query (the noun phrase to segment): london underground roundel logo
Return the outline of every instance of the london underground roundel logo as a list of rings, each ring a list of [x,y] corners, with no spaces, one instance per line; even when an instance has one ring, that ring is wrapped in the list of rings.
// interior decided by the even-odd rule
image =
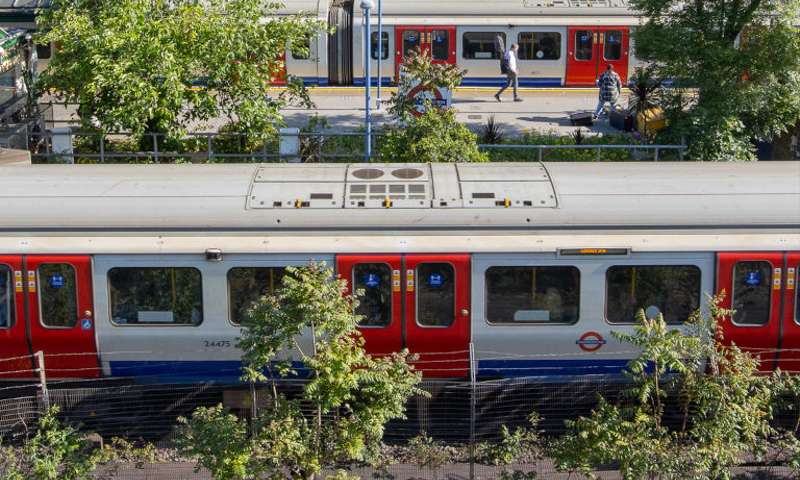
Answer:
[[[441,108],[446,102],[442,93],[439,88],[427,88],[427,90],[421,82],[409,91],[406,97],[409,101],[413,101],[417,106],[410,112],[417,117],[421,117],[424,112],[425,102],[428,101],[434,106]]]
[[[608,342],[598,332],[590,331],[583,334],[576,342],[580,349],[586,352],[593,352],[598,350]]]

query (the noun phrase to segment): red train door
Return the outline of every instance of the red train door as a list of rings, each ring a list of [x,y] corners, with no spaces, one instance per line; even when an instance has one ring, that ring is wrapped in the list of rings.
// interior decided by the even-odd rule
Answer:
[[[357,311],[363,318],[360,329],[365,339],[368,352],[379,355],[407,349],[420,356],[416,365],[427,377],[465,377],[469,370],[470,312],[470,260],[468,255],[344,255],[337,258],[338,273],[355,289],[364,291]]]
[[[28,325],[32,350],[45,352],[45,365],[48,378],[94,378],[100,375],[95,336],[94,313],[91,284],[91,258],[83,256],[27,256],[25,260],[26,293],[28,305]]]
[[[723,331],[724,341],[729,344],[734,344],[760,358],[762,371],[770,371],[775,367],[776,355],[781,327],[781,295],[784,258],[783,253],[751,253],[722,253],[718,255],[718,290],[727,292],[722,306],[735,310],[733,316],[723,322]]]
[[[456,64],[456,26],[398,26],[395,31],[396,45],[396,78],[399,79],[399,68],[411,51],[418,48],[432,57],[432,64]]]
[[[785,371],[800,372],[800,287],[800,252],[792,252],[787,255],[783,285],[783,332],[780,347],[778,367]]]
[[[339,275],[347,281],[352,290],[362,290],[363,294],[356,312],[363,317],[360,330],[366,342],[367,350],[374,354],[386,354],[399,351],[403,348],[402,328],[402,293],[400,278],[402,268],[400,255],[346,255],[337,257],[337,268]]]
[[[568,32],[568,54],[566,76],[566,86],[594,86],[597,78],[605,68],[607,64],[612,64],[624,83],[627,83],[629,60],[629,29],[625,27],[569,27]]]
[[[406,348],[419,356],[416,367],[424,371],[425,377],[466,377],[469,372],[470,313],[470,257],[466,255],[406,255],[405,260],[406,281],[405,285],[406,325],[405,334]]]
[[[3,347],[0,351],[0,380],[32,377],[34,367],[28,342],[26,329],[22,258],[17,256],[0,256],[0,343]]]

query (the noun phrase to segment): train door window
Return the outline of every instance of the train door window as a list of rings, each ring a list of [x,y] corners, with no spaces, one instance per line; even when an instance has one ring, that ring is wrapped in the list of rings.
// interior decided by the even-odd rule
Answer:
[[[14,282],[12,269],[5,265],[0,265],[0,329],[6,329],[11,327],[14,319]]]
[[[453,265],[446,263],[423,263],[418,265],[416,274],[418,279],[416,307],[417,311],[416,316],[418,324],[425,327],[448,327],[455,321],[455,274]]]
[[[285,272],[285,267],[265,267],[249,268],[233,268],[228,271],[227,278],[228,282],[229,316],[231,323],[239,325],[246,321],[247,313],[251,306],[263,296],[274,293],[281,285]]]
[[[450,57],[450,32],[447,30],[433,30],[430,37],[432,58],[435,61],[447,61]]]
[[[311,54],[311,36],[303,36],[302,38],[292,44],[291,49],[292,58],[298,60],[306,60],[310,58]]]
[[[468,59],[476,59],[499,60],[503,54],[498,44],[502,43],[502,45],[506,45],[506,34],[502,32],[465,32],[463,35],[463,58]]]
[[[403,32],[403,58],[408,57],[411,51],[420,48],[421,44],[421,32],[417,30],[407,30]]]
[[[41,324],[46,327],[53,328],[71,328],[76,325],[78,316],[77,305],[76,272],[70,264],[57,264],[43,264],[38,267],[39,310]]]
[[[356,314],[362,317],[359,326],[364,327],[386,327],[391,323],[392,301],[392,288],[391,267],[383,263],[362,263],[354,266],[353,275],[354,291],[362,291],[364,295],[359,298],[359,304],[356,310]]]
[[[739,262],[734,266],[733,275],[732,309],[734,310],[733,323],[739,325],[766,325],[770,317],[772,286],[772,265],[765,261],[747,261]]]
[[[520,60],[559,60],[561,52],[561,34],[557,32],[523,32],[518,35],[518,43],[520,47],[519,54]]]
[[[486,320],[491,324],[532,324],[539,323],[572,324],[578,321],[579,315],[580,285],[580,271],[574,266],[498,266],[488,268],[485,274],[486,294]]]
[[[606,317],[609,323],[635,323],[637,314],[640,310],[644,310],[646,316],[651,319],[661,313],[668,324],[679,324],[685,322],[699,306],[701,290],[701,270],[695,266],[613,266],[606,271]]]
[[[110,297],[110,313],[112,321],[115,325],[165,325],[196,326],[203,321],[202,280],[200,271],[196,268],[162,267],[125,267],[111,269],[108,273],[108,278]]]
[[[593,51],[594,47],[594,32],[591,30],[577,30],[575,33],[575,51],[574,55],[576,60],[592,60],[594,53]]]
[[[385,32],[382,32],[381,56],[381,60],[385,60],[388,59],[390,51],[389,44],[389,33]],[[378,60],[378,33],[374,31],[371,35],[371,55],[373,59]]]
[[[616,61],[622,59],[622,31],[618,30],[603,31],[604,41],[603,55],[605,60],[610,61]]]

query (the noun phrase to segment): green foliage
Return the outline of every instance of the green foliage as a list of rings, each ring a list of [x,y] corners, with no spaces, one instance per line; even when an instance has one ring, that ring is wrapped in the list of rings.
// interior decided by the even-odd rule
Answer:
[[[113,450],[106,448],[93,450],[90,444],[78,430],[73,427],[62,424],[57,418],[58,408],[53,406],[40,420],[36,434],[17,450],[7,447],[0,447],[0,480],[83,480],[90,477],[100,464],[112,461],[115,457]]]
[[[502,144],[506,136],[503,126],[496,121],[494,114],[487,119],[485,124],[481,128],[479,132],[480,140],[479,139],[480,144],[487,145]]]
[[[629,392],[631,401],[616,405],[602,399],[591,415],[569,423],[570,432],[557,442],[554,455],[559,469],[579,472],[591,476],[591,471],[604,464],[617,463],[623,479],[716,479],[731,478],[731,467],[739,462],[743,454],[762,453],[769,437],[774,433],[769,424],[772,416],[771,403],[774,397],[773,378],[758,375],[758,361],[735,346],[722,345],[718,325],[732,313],[719,307],[721,296],[709,300],[710,317],[695,313],[687,324],[687,333],[669,329],[661,315],[651,320],[639,312],[639,323],[632,334],[614,333],[617,338],[640,349],[642,353],[628,364],[627,373],[634,384]],[[680,426],[664,425],[665,403],[669,392],[678,396],[683,420]]]
[[[487,162],[489,157],[478,149],[477,136],[456,119],[456,113],[454,109],[447,109],[442,111],[432,108],[428,108],[420,117],[410,119],[405,125],[393,127],[389,129],[380,146],[380,154],[383,161],[388,162],[406,163],[429,162],[435,163],[442,162]]]
[[[681,0],[632,0],[632,6],[648,20],[635,33],[637,56],[652,63],[656,78],[674,80],[676,87],[664,91],[664,106],[670,122],[670,130],[661,136],[668,141],[687,139],[691,157],[700,160],[749,160],[754,158],[753,140],[772,140],[797,123],[800,118],[800,38],[796,25],[800,24],[800,3],[796,0],[749,0],[733,2],[685,2]]]
[[[525,460],[529,463],[540,460],[543,456],[543,440],[538,428],[541,418],[535,412],[529,416],[530,427],[517,427],[513,432],[505,425],[501,426],[499,443],[492,443],[481,445],[476,456],[478,462],[491,465],[506,466],[519,461],[524,454],[526,456]]]
[[[267,0],[210,0],[202,2],[191,0],[54,0],[52,8],[43,10],[37,18],[39,43],[53,43],[58,46],[56,54],[39,80],[38,89],[53,95],[60,101],[76,103],[82,124],[86,128],[96,125],[105,131],[161,132],[178,139],[189,125],[221,117],[237,123],[237,129],[254,135],[272,132],[281,119],[278,111],[289,102],[309,103],[301,82],[291,80],[288,89],[275,96],[265,94],[283,67],[281,56],[289,43],[304,48],[302,40],[321,31],[322,23],[305,16],[275,16],[280,4]]]
[[[333,272],[320,262],[301,268],[289,267],[280,287],[274,294],[261,298],[249,311],[238,346],[243,350],[244,380],[252,382],[270,382],[273,387],[272,406],[259,412],[248,432],[246,423],[219,410],[198,410],[188,422],[184,451],[199,458],[204,465],[214,466],[215,478],[246,479],[255,477],[309,479],[319,474],[324,468],[355,461],[364,461],[376,455],[379,450],[385,424],[392,419],[403,418],[407,400],[413,395],[423,393],[416,387],[422,377],[407,363],[408,351],[375,358],[365,352],[363,339],[357,329],[359,318],[354,312],[358,300],[347,294],[347,281],[333,277]],[[277,391],[278,378],[302,374],[307,377],[300,398],[288,398]],[[311,349],[297,341],[303,332],[311,332]],[[302,364],[301,371],[287,357],[291,351]],[[228,458],[239,459],[232,465],[226,464]]]
[[[434,480],[438,477],[438,473],[441,467],[452,461],[452,455],[446,448],[444,444],[431,438],[423,431],[417,436],[408,441],[409,455],[412,462],[421,468],[425,468],[433,473]]]

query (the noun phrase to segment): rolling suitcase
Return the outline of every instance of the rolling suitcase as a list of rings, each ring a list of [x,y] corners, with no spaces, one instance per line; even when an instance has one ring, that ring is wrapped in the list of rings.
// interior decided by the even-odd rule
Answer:
[[[570,123],[574,126],[589,126],[589,127],[593,125],[593,113],[588,111],[581,112],[576,112],[569,115]]]

